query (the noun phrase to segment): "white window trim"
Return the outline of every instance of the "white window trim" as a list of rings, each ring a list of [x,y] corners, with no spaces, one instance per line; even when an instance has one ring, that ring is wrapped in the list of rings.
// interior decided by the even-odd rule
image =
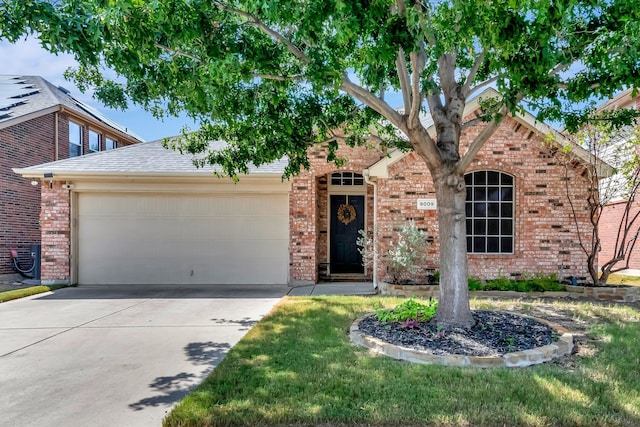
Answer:
[[[89,137],[88,142],[89,152],[92,153],[101,151],[102,134],[101,133],[91,129],[89,129]],[[97,150],[93,150],[91,147],[91,142],[92,144],[91,138],[92,134],[97,136],[98,140],[97,141],[98,145]]]
[[[80,152],[78,156],[81,156],[83,155],[83,143],[84,131],[84,127],[83,125],[72,120],[69,120],[69,124],[68,129],[69,130],[68,141],[70,145],[79,146],[80,148]],[[79,132],[79,143],[72,141],[71,136],[71,126],[72,124],[78,126]],[[69,157],[72,157],[70,152],[69,153]],[[73,157],[77,157],[77,156],[73,156]]]
[[[476,219],[485,219],[489,218],[497,220],[500,228],[502,225],[502,220],[512,220],[511,234],[502,234],[501,231],[496,235],[489,235],[487,230],[483,235],[471,233],[467,229],[466,237],[472,239],[471,248],[467,247],[467,253],[473,255],[513,255],[515,251],[516,202],[516,180],[514,176],[505,172],[496,170],[479,170],[468,172],[465,176],[474,174],[480,172],[495,172],[499,174],[500,183],[497,185],[491,185],[486,182],[483,185],[486,190],[490,187],[511,188],[511,200],[507,201],[499,200],[500,205],[507,203],[511,203],[511,217],[502,217],[502,210],[501,206],[497,217],[479,217]],[[487,249],[487,240],[485,240],[485,251],[473,251],[473,237],[495,238],[499,239],[500,250],[502,248],[502,244],[500,240],[503,238],[511,238],[511,252],[506,252],[501,250],[496,252],[489,252]],[[508,176],[513,180],[511,185],[502,184],[502,175]],[[466,187],[472,189],[476,188],[475,183]],[[472,221],[477,218],[473,216],[466,218]],[[474,212],[473,203],[472,201],[472,213]],[[465,209],[468,202],[465,200]],[[485,229],[489,226],[485,225]],[[488,199],[486,202],[489,203]]]

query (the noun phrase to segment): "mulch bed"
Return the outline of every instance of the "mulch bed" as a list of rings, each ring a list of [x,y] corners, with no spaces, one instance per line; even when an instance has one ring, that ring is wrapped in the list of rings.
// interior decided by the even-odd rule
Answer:
[[[455,329],[442,330],[437,327],[434,320],[427,322],[380,322],[372,314],[361,320],[359,327],[361,332],[392,344],[429,352],[436,355],[455,354],[473,356],[497,356],[508,353],[530,349],[550,344],[553,340],[553,330],[549,326],[534,319],[504,312],[478,310],[472,312],[476,323],[471,329]]]

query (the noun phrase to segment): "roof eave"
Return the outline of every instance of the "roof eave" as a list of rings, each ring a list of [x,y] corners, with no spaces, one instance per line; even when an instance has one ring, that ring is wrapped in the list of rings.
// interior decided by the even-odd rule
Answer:
[[[111,134],[117,135],[120,140],[123,138],[131,142],[136,143],[145,142],[144,140],[122,131],[107,124],[90,115],[90,114],[81,112],[67,106],[61,104],[59,107],[60,112],[69,114],[83,121],[88,122],[93,125],[104,129],[108,129]]]
[[[0,123],[0,130],[23,123],[27,121],[31,120],[53,113],[61,111],[61,105],[53,105],[55,106],[48,107],[41,110],[36,111],[15,117],[12,117]]]
[[[225,178],[225,176],[219,176],[212,172],[143,172],[121,171],[62,171],[25,168],[13,168],[13,172],[26,178],[43,179],[58,181],[72,179],[102,179],[107,178],[114,179],[145,178],[176,179],[191,179],[189,178],[204,179],[209,178],[216,179]],[[276,178],[281,180],[284,172],[250,172],[249,174],[239,175],[242,178],[254,178],[259,179]]]

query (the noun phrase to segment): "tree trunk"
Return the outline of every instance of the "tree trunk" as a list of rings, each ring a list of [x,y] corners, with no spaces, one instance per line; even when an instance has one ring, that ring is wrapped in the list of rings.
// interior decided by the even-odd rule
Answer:
[[[438,205],[438,217],[440,252],[440,280],[438,309],[436,315],[436,321],[438,325],[446,329],[455,327],[468,328],[474,325],[469,303],[467,254],[466,239],[466,218],[465,211],[466,189],[464,177],[454,173],[445,165],[431,175],[433,175]]]

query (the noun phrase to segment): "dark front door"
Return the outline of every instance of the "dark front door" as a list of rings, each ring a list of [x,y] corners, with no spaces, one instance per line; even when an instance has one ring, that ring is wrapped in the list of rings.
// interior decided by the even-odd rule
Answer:
[[[330,195],[330,274],[358,273],[363,273],[362,258],[357,249],[356,240],[359,235],[357,230],[364,229],[364,196]]]

